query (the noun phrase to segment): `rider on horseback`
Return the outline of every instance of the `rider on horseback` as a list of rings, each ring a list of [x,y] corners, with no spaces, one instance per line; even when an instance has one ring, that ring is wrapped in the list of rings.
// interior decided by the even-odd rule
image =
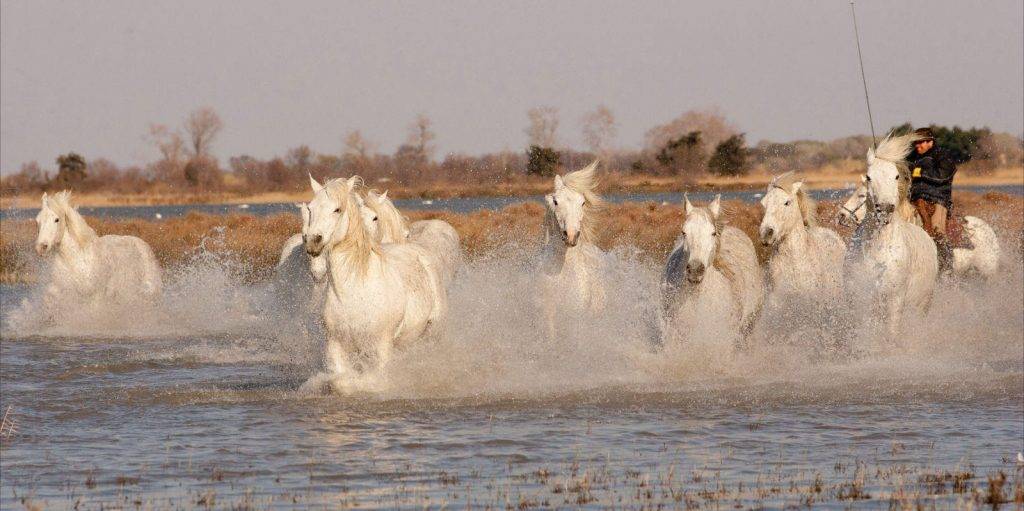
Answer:
[[[948,272],[952,261],[952,247],[947,230],[947,221],[951,220],[952,198],[952,182],[957,170],[954,159],[948,151],[935,145],[935,138],[930,128],[918,128],[914,133],[917,137],[914,143],[915,151],[910,154],[907,159],[912,175],[910,198],[920,215],[925,230],[935,241],[937,246],[940,272]]]

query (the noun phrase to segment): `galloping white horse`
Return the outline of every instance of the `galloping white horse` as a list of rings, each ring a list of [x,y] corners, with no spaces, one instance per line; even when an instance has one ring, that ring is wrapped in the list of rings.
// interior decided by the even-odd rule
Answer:
[[[44,303],[49,307],[70,295],[81,302],[104,304],[126,304],[157,299],[162,289],[161,271],[153,252],[147,243],[137,237],[116,235],[98,236],[79,213],[69,204],[71,191],[62,191],[51,197],[43,193],[41,208],[36,218],[39,229],[35,247],[41,257],[56,252],[55,263],[52,268],[52,276],[44,296]]]
[[[544,223],[544,247],[546,281],[550,291],[559,298],[568,299],[561,302],[577,310],[595,312],[603,309],[606,302],[606,291],[604,287],[603,276],[607,265],[606,254],[594,244],[596,214],[603,205],[603,200],[594,192],[597,184],[595,174],[598,162],[594,161],[585,168],[554,178],[554,192],[545,196],[546,212]]]
[[[421,338],[431,326],[441,321],[446,313],[447,297],[431,255],[419,245],[410,243],[379,244],[362,222],[356,194],[345,180],[332,180],[317,190],[309,205],[309,222],[305,232],[305,249],[313,258],[324,254],[328,259],[329,286],[322,313],[327,332],[325,358],[328,374],[313,376],[305,387],[317,387],[327,380],[337,390],[346,390],[350,384],[360,383],[354,377],[363,376],[363,383],[374,384],[374,377],[380,377],[393,349]]]
[[[843,241],[835,232],[817,225],[815,202],[808,196],[803,188],[803,182],[795,178],[791,171],[773,178],[761,203],[765,209],[759,232],[762,243],[772,248],[768,265],[769,282],[773,299],[785,300],[793,297],[838,299],[842,290],[842,273],[845,248]]]
[[[416,243],[425,248],[436,257],[436,266],[439,270],[443,283],[446,287],[452,280],[456,271],[462,260],[459,234],[450,224],[442,220],[436,219],[417,221],[409,225],[406,219],[388,197],[386,192],[379,194],[371,189],[366,196],[367,207],[373,211],[378,219],[377,226],[380,233],[379,241],[383,243],[396,243],[407,242]]]
[[[753,244],[749,237],[739,229],[724,224],[719,195],[706,207],[694,207],[684,194],[686,218],[682,231],[668,260],[662,283],[663,305],[667,318],[666,325],[670,331],[683,331],[699,322],[725,322],[730,329],[746,335],[762,306],[764,289],[762,274]]]
[[[954,248],[952,269],[957,276],[976,274],[986,278],[994,277],[998,270],[1001,249],[998,238],[989,224],[980,218],[973,216],[964,216],[964,228],[973,248]],[[860,227],[867,216],[870,203],[867,191],[866,175],[851,194],[837,213],[836,220],[840,225],[854,225]],[[901,208],[904,219],[918,226],[924,225],[916,208]],[[911,213],[910,217],[905,216],[907,212]]]
[[[937,250],[931,238],[922,228],[907,221],[904,215],[896,212],[910,209],[908,189],[911,179],[905,158],[912,148],[914,135],[896,136],[890,135],[879,144],[877,150],[869,149],[867,155],[868,171],[865,179],[870,200],[874,205],[873,215],[878,226],[866,241],[864,248],[864,260],[859,271],[875,283],[875,305],[884,307],[890,338],[895,339],[898,335],[904,311],[908,306],[924,311],[930,304],[937,274]]]

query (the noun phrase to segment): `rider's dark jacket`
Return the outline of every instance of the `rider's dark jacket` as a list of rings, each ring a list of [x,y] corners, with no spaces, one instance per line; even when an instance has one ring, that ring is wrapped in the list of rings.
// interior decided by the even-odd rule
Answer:
[[[934,146],[922,155],[913,151],[907,159],[912,178],[912,182],[910,194],[912,202],[922,197],[925,201],[944,205],[948,210],[952,205],[952,182],[957,169],[954,160],[947,150]]]

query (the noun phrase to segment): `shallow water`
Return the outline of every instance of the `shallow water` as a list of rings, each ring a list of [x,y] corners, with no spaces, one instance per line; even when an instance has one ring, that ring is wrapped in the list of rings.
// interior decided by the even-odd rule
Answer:
[[[162,219],[183,216],[191,212],[211,214],[248,214],[261,216],[284,213],[298,214],[293,203],[261,203],[249,205],[227,204],[193,204],[179,205],[78,207],[79,212],[86,216],[114,218],[155,218],[158,213]],[[456,213],[469,213],[480,210],[497,210],[523,201],[542,202],[542,196],[515,197],[505,196],[501,197],[471,197],[427,200],[419,199],[394,199],[396,206],[403,210],[438,210]],[[660,192],[651,193],[610,194],[603,198],[612,203],[635,202],[682,203],[682,192]],[[963,186],[955,189],[977,193],[984,193],[992,191],[1024,196],[1024,185],[997,185],[993,186]],[[33,218],[38,212],[38,208],[9,208],[0,210],[0,220]],[[737,200],[753,203],[760,199],[761,191],[725,191],[721,193],[723,200]],[[847,189],[812,190],[811,195],[816,199],[834,200],[846,196],[851,192]],[[718,192],[694,192],[689,194],[692,200],[703,202],[711,201]]]
[[[458,276],[452,290],[451,318],[442,338],[409,349],[388,367],[389,380],[378,391],[347,396],[308,396],[297,389],[317,367],[317,340],[302,334],[294,312],[276,301],[268,285],[245,285],[235,262],[197,260],[168,274],[163,310],[66,311],[70,325],[45,324],[30,305],[35,289],[0,286],[0,407],[10,410],[17,432],[2,439],[0,507],[13,508],[25,502],[49,508],[94,507],[292,507],[557,506],[667,506],[800,505],[808,500],[844,508],[854,483],[879,506],[901,489],[952,506],[987,488],[986,476],[1000,470],[1021,481],[1015,455],[1024,449],[1024,277],[1019,263],[1009,259],[1007,277],[991,284],[941,288],[929,315],[910,319],[911,336],[898,348],[866,335],[853,335],[849,348],[838,354],[765,341],[739,354],[710,331],[687,344],[656,348],[650,339],[658,270],[623,252],[616,254],[609,286],[614,292],[608,314],[585,321],[566,316],[554,341],[541,333],[531,260],[510,249],[498,259],[475,262]],[[968,490],[941,492],[921,481],[943,473],[967,474]],[[868,316],[854,315],[855,332],[870,332]]]

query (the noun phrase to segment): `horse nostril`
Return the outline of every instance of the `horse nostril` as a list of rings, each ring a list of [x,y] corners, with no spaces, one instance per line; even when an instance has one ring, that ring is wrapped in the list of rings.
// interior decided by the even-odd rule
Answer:
[[[771,237],[774,233],[774,232],[773,228],[767,228],[765,231],[765,236],[767,237]]]
[[[318,244],[322,242],[323,238],[323,236],[318,234],[313,236],[313,242]]]
[[[567,230],[563,230],[562,233],[563,236],[567,238],[568,238],[568,234]]]

